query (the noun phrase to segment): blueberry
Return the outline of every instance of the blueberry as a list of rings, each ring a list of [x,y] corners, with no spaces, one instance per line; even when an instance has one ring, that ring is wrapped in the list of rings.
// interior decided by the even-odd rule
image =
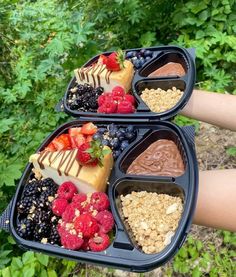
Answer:
[[[117,130],[116,136],[119,140],[120,141],[124,140],[125,138],[125,133],[124,133],[119,130],[118,132]]]
[[[121,128],[118,130],[124,134],[126,131],[126,129],[125,128]]]
[[[134,67],[137,69],[141,68],[142,65],[141,64],[139,60],[135,60],[133,63]]]
[[[128,59],[132,58],[136,56],[136,51],[130,51],[126,53],[126,58]]]
[[[103,145],[109,146],[110,143],[109,142],[107,139],[103,139],[102,142]]]
[[[110,123],[107,127],[107,129],[109,132],[113,130],[117,130],[117,126],[113,123],[111,125]]]
[[[109,132],[109,137],[114,138],[115,138],[117,133],[117,129],[115,128],[116,129],[111,129]]]
[[[149,50],[146,50],[144,53],[144,57],[149,57],[147,56],[152,57],[153,56],[153,52]]]
[[[133,132],[127,132],[125,135],[126,139],[131,140],[135,137],[135,133]]]
[[[141,56],[144,56],[144,53],[147,51],[145,49],[141,49],[139,53],[140,53]]]
[[[131,61],[133,64],[139,59],[137,58],[136,56],[132,58]]]
[[[142,57],[140,57],[139,62],[141,65],[142,67],[145,62],[145,59]]]
[[[121,152],[120,150],[116,150],[114,151],[113,152],[113,158],[116,159],[120,156]]]
[[[129,141],[127,140],[125,140],[121,142],[121,144],[120,148],[122,151],[127,147],[129,146]]]
[[[133,132],[134,130],[134,126],[132,125],[128,125],[125,131],[126,132]]]
[[[99,128],[98,131],[98,133],[103,134],[108,130],[105,128]]]
[[[96,140],[102,140],[103,137],[101,133],[96,133],[93,135],[93,139]]]
[[[110,141],[110,146],[114,149],[115,149],[119,148],[120,144],[119,139],[117,138],[115,138]]]
[[[145,57],[145,62],[149,61],[151,58],[152,57],[149,56]]]

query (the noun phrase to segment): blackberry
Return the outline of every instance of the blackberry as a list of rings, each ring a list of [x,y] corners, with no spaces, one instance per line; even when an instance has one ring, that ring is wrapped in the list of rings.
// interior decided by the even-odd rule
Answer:
[[[32,182],[28,183],[25,187],[24,192],[24,196],[26,196],[39,195],[40,191],[39,181],[33,180]]]
[[[52,244],[56,244],[60,245],[60,237],[57,230],[57,226],[56,225],[52,227],[49,238],[49,242]]]
[[[95,109],[99,108],[98,107],[97,98],[93,97],[91,97],[88,101],[88,103],[90,107],[90,108]]]
[[[94,89],[94,91],[97,96],[101,95],[104,91],[104,88],[102,87],[96,87],[98,88]]]
[[[36,225],[34,233],[35,237],[37,237],[40,241],[41,239],[39,238],[47,237],[49,236],[51,228],[51,225],[46,222],[42,222]]]
[[[51,217],[50,221],[53,225],[57,225],[59,220],[60,220],[60,217],[59,216],[55,216],[55,215]]]
[[[32,220],[26,218],[22,220],[17,224],[17,226],[16,230],[19,236],[26,239],[30,239],[32,237],[34,229],[34,225]]]
[[[48,223],[46,224],[50,224],[51,220],[52,214],[51,210],[46,211],[48,210],[37,209],[35,213],[34,214],[33,219],[36,224],[43,222]]]
[[[92,94],[93,89],[94,88],[90,85],[86,83],[84,85],[84,92],[91,92]]]
[[[52,178],[45,178],[47,179],[43,179],[41,182],[42,187],[54,187],[58,188],[58,185],[54,182]]]
[[[24,214],[28,214],[30,210],[33,203],[33,198],[29,197],[24,197],[24,198],[20,200],[17,204],[17,209],[19,213]]]
[[[74,101],[70,103],[69,106],[71,110],[75,110],[79,108],[76,102]]]
[[[80,84],[77,86],[77,92],[79,96],[82,96],[84,93],[84,86]]]

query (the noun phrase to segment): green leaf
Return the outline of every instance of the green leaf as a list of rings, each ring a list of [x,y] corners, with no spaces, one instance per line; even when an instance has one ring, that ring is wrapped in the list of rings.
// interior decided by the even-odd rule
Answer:
[[[196,266],[193,270],[192,275],[192,277],[200,277],[202,275],[200,270],[199,267],[200,266]]]
[[[226,152],[229,156],[236,156],[236,147],[231,147],[227,149]]]
[[[23,266],[23,264],[20,258],[16,257],[13,257],[12,261],[11,266],[13,270],[18,270],[22,268]]]
[[[37,259],[42,265],[47,266],[49,261],[49,257],[47,255],[36,253],[35,255]]]
[[[10,268],[8,267],[4,268],[0,271],[2,273],[2,277],[15,277],[11,275]]]
[[[13,118],[9,118],[7,119],[2,119],[0,122],[0,133],[3,133],[9,130],[10,130],[12,125],[15,124],[16,120]]]
[[[48,268],[47,273],[48,273],[48,277],[57,277],[57,272],[56,274],[55,270],[49,270]]]
[[[23,254],[22,259],[22,260],[25,265],[31,263],[33,263],[35,261],[34,252],[30,251],[27,251],[27,252]]]
[[[152,45],[152,44],[156,39],[156,34],[153,32],[148,31],[148,32],[145,33],[141,35],[140,42],[143,47],[148,47]]]
[[[24,268],[23,271],[23,277],[31,277],[35,276],[35,268],[31,268],[33,267],[29,268]]]
[[[10,164],[4,168],[4,173],[3,171],[0,175],[0,184],[5,184],[7,186],[14,186],[15,184],[15,180],[19,179],[20,178],[22,174],[21,169],[21,165],[17,164]]]

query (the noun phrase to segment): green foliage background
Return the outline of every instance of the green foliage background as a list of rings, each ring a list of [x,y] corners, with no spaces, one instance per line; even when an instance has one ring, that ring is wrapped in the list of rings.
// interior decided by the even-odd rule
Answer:
[[[69,119],[65,114],[55,112],[54,107],[63,95],[74,68],[83,64],[87,59],[100,52],[107,50],[141,47],[170,44],[196,48],[197,84],[200,88],[221,92],[236,94],[236,0],[173,1],[155,0],[150,1],[134,0],[66,0],[47,0],[36,1],[0,0],[0,149],[0,213],[4,209],[15,191],[15,187],[30,154],[35,151],[43,139],[59,125]],[[75,267],[75,263],[66,261],[58,266],[57,260],[27,252],[23,254],[15,245],[11,238],[6,242],[6,235],[0,232],[0,276],[63,276]],[[230,276],[231,256],[227,256],[228,262],[226,266],[221,266],[224,276]],[[185,273],[180,267],[174,266],[175,272]],[[217,263],[211,276],[217,276]],[[175,262],[181,263],[181,255],[176,258]],[[194,269],[189,267],[186,272],[192,273]],[[186,119],[180,119],[180,123],[184,124]],[[34,264],[33,270],[27,265]]]

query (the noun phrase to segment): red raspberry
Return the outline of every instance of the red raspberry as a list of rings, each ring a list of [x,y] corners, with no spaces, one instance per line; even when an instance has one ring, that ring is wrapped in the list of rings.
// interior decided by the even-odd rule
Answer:
[[[106,194],[107,193],[101,192],[94,192],[91,197],[91,201],[90,201],[94,208],[98,211],[102,211],[108,209],[110,205],[108,197]]]
[[[84,241],[82,238],[77,236],[77,234],[73,234],[73,232],[67,231],[66,231],[62,233],[61,238],[61,243],[65,248],[73,250],[77,250],[80,249]]]
[[[60,238],[65,231],[66,231],[65,227],[65,223],[63,221],[62,223],[58,223],[57,228],[57,230],[60,236]]]
[[[101,113],[116,113],[117,107],[117,103],[115,101],[111,100],[107,100],[102,104],[104,105],[102,105],[98,108],[98,112]]]
[[[82,250],[86,251],[90,250],[89,243],[88,245],[89,239],[85,238],[84,237],[84,241],[81,247]]]
[[[91,238],[97,231],[98,233],[99,227],[96,220],[89,214],[83,214],[81,215],[75,219],[74,226],[75,230],[79,233],[80,232],[82,233],[84,237]]]
[[[100,229],[99,231],[103,233],[108,233],[113,228],[114,224],[114,219],[112,213],[107,210],[106,210],[99,212],[95,217],[95,218],[98,222],[100,225]]]
[[[124,94],[123,100],[129,101],[133,106],[135,103],[135,99],[133,95],[127,94],[125,96]]]
[[[118,103],[117,108],[117,113],[123,113],[121,114],[129,113],[133,113],[135,109],[134,108],[134,107],[129,101],[125,100],[121,101],[123,102]]]
[[[52,210],[54,214],[58,216],[62,216],[62,215],[69,203],[68,202],[65,198],[58,198],[54,200],[52,204]]]
[[[78,191],[77,187],[71,182],[63,182],[65,183],[61,184],[57,192],[58,196],[58,198],[64,198],[68,200],[69,202]]]
[[[62,220],[67,223],[73,222],[74,218],[80,215],[81,211],[82,211],[81,207],[77,207],[77,205],[73,202],[69,204],[66,208],[63,214],[62,215]]]
[[[98,105],[101,106],[106,102],[110,100],[112,100],[112,94],[109,92],[108,92],[101,94],[98,98]]]
[[[125,91],[123,87],[119,86],[115,86],[112,90],[112,95],[114,96],[118,96],[123,97],[125,95]]]
[[[105,250],[110,244],[109,236],[106,234],[100,233],[99,235],[89,239],[89,246],[91,250],[97,252]]]

